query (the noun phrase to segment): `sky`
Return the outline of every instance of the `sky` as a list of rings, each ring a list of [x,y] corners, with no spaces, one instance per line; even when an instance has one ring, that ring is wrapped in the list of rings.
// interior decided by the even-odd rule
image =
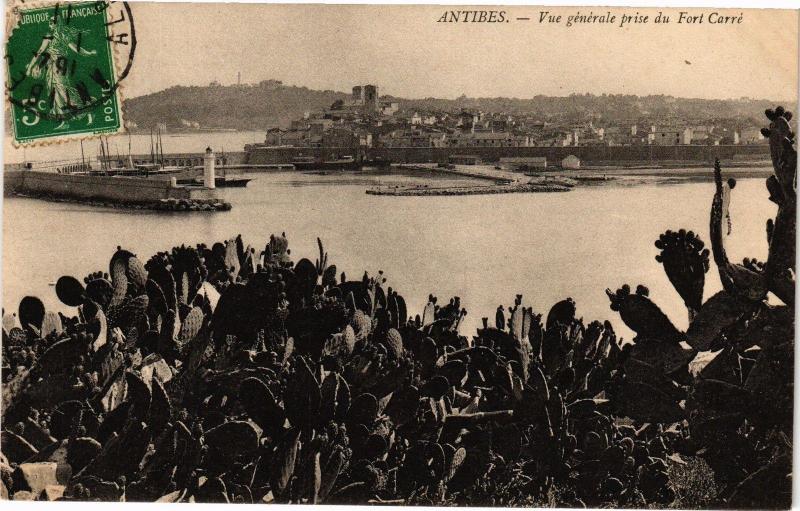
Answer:
[[[291,85],[348,92],[354,84],[375,83],[382,93],[407,98],[436,97],[453,98],[463,94],[472,97],[500,96],[526,98],[539,94],[564,96],[571,93],[656,94],[708,98],[796,98],[798,11],[696,8],[684,9],[690,14],[706,14],[703,24],[677,24],[678,8],[662,10],[673,19],[667,25],[651,23],[659,9],[580,7],[490,6],[482,9],[505,10],[509,23],[437,23],[445,11],[464,9],[456,6],[194,4],[137,2],[132,4],[138,44],[133,68],[124,88],[128,98],[153,92],[175,85],[206,85],[214,79],[223,84],[236,83],[238,71],[246,84],[274,78]],[[617,23],[565,26],[566,17],[575,14],[605,14],[608,10],[618,18]],[[744,17],[740,25],[709,24],[708,15],[713,12]],[[618,27],[620,15],[638,13],[651,16],[650,23]],[[539,24],[540,10],[563,15],[561,24]],[[530,17],[531,21],[516,21],[517,17]]]

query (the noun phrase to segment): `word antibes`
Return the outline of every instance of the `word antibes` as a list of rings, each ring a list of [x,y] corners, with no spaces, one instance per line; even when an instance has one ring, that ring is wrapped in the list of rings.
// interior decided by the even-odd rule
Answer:
[[[506,11],[484,10],[457,10],[455,11],[445,11],[437,21],[441,23],[455,23],[459,22],[468,23],[501,23],[509,21]]]

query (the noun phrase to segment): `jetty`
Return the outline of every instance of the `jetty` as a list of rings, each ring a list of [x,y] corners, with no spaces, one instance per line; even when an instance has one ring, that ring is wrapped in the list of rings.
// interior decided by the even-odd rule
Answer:
[[[217,197],[216,191],[215,158],[212,150],[208,147],[205,158],[203,184],[178,185],[176,178],[164,179],[150,179],[139,177],[110,176],[54,172],[16,166],[7,166],[4,170],[4,195],[28,197],[61,202],[72,202],[95,206],[136,209],[149,209],[161,211],[226,211],[231,209],[231,204]]]
[[[423,185],[397,186],[381,186],[369,189],[365,192],[371,195],[394,196],[451,196],[474,195],[487,195],[517,193],[538,193],[567,192],[571,190],[572,186],[555,181],[548,183],[524,183],[490,186],[460,186],[430,187]]]
[[[433,172],[446,175],[485,180],[503,184],[518,182],[521,176],[509,171],[495,168],[489,165],[447,165],[447,166],[435,164],[402,164],[392,167],[402,170]]]

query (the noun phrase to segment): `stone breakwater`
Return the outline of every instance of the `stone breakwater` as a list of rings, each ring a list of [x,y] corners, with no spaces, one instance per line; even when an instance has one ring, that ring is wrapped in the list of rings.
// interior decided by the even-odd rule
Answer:
[[[203,212],[228,211],[232,209],[232,205],[227,202],[212,198],[206,199],[163,199],[141,202],[125,202],[105,200],[85,199],[42,193],[12,192],[6,194],[17,197],[35,198],[52,202],[77,203],[97,207],[102,207],[116,209],[147,210],[182,212]]]
[[[400,187],[377,187],[366,190],[366,193],[371,195],[394,196],[449,196],[472,195],[484,195],[518,193],[539,193],[566,192],[570,191],[573,187],[557,184],[546,185],[536,184],[521,184],[519,185],[477,186],[473,187],[446,187],[430,188],[418,186]]]
[[[232,209],[232,205],[228,202],[222,201],[218,199],[211,198],[207,199],[177,199],[172,198],[168,199],[162,199],[149,205],[149,209],[164,211],[228,211]]]
[[[178,246],[143,260],[119,246],[106,267],[78,279],[68,275],[58,278],[54,292],[75,316],[46,309],[40,299],[29,295],[3,314],[0,491],[1,499],[30,500],[373,504],[670,508],[788,508],[791,504],[792,468],[796,175],[797,158],[789,111],[767,110],[774,172],[766,184],[778,213],[767,222],[768,260],[731,263],[725,248],[735,184],[715,163],[709,248],[691,229],[667,230],[655,242],[657,263],[686,305],[689,329],[680,331],[642,284],[606,290],[610,307],[636,335],[624,343],[606,321],[584,321],[571,297],[557,302],[545,314],[525,305],[522,294],[496,309],[469,338],[460,331],[466,312],[458,295],[444,301],[430,294],[423,311],[411,311],[383,271],[354,278],[338,272],[318,238],[319,254],[295,262],[285,234],[273,235],[259,251],[239,237],[210,245]],[[724,289],[706,299],[703,293],[706,272],[716,271]]]
[[[61,202],[72,202],[96,206],[131,209],[149,209],[167,211],[226,211],[232,209],[230,204],[215,197],[214,191],[199,187],[172,186],[169,181],[134,177],[120,177],[72,175],[26,170],[6,170],[4,174],[4,194],[11,196],[21,196]]]

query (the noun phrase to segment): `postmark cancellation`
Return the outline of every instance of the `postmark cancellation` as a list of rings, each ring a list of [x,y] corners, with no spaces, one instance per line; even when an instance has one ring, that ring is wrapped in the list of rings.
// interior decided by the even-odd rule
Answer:
[[[21,4],[11,7],[7,17],[11,24],[5,52],[6,78],[6,95],[10,108],[10,118],[15,144],[51,143],[69,139],[116,133],[124,129],[122,93],[122,85],[133,64],[136,40],[131,7],[125,2],[92,1],[84,2]]]

